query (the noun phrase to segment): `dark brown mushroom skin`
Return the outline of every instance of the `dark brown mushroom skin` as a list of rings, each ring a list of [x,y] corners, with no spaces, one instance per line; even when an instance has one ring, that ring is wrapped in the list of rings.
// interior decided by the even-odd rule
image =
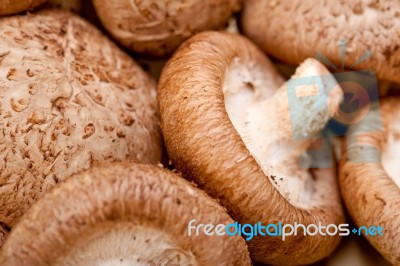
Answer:
[[[255,160],[249,153],[238,133],[234,128],[226,112],[222,88],[225,76],[232,61],[235,57],[258,66],[264,74],[270,73],[271,63],[267,61],[264,54],[245,38],[238,35],[218,32],[203,32],[184,42],[169,61],[163,70],[158,87],[158,96],[161,118],[161,126],[168,153],[174,165],[187,178],[193,180],[213,197],[219,199],[222,205],[226,207],[234,219],[242,223],[254,223],[261,222],[276,223],[280,222],[293,224],[296,222],[306,224],[321,222],[323,224],[341,224],[344,220],[339,195],[333,196],[332,201],[313,210],[305,210],[295,207],[286,201],[272,185]],[[311,263],[331,254],[340,241],[340,236],[328,237],[319,236],[307,237],[301,236],[288,238],[284,243],[280,238],[270,237],[256,237],[249,242],[249,248],[253,260],[275,264],[302,264]],[[336,187],[337,183],[332,183],[331,187]]]

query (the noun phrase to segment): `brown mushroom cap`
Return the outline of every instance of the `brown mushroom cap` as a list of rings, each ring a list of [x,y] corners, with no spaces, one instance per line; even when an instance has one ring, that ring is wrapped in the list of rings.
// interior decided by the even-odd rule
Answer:
[[[184,176],[195,181],[212,196],[220,199],[221,204],[227,208],[232,217],[241,223],[276,223],[280,222],[293,224],[297,222],[307,225],[311,223],[336,224],[344,220],[333,169],[318,169],[313,173],[317,180],[312,181],[312,204],[303,204],[286,199],[274,185],[273,177],[265,173],[235,127],[233,121],[236,114],[229,113],[232,106],[247,106],[247,100],[253,97],[266,99],[281,94],[275,93],[283,81],[271,64],[259,50],[245,38],[235,34],[211,32],[204,32],[193,37],[187,41],[177,50],[164,69],[158,87],[158,95],[161,118],[161,125],[168,153],[175,167],[183,172]],[[339,236],[321,236],[305,237],[301,235],[283,241],[276,237],[255,237],[248,243],[253,260],[274,264],[301,264],[310,263],[329,255],[339,242]],[[307,61],[301,71],[312,70],[314,66],[319,71],[328,71],[314,61]],[[227,98],[232,96],[226,89],[235,95],[234,91],[244,91],[238,101],[226,102]],[[273,115],[274,111],[258,115],[268,122],[268,116]],[[238,114],[246,111],[238,107]],[[264,135],[274,134],[272,130]],[[283,124],[281,131],[286,129]]]
[[[372,113],[369,119],[351,127],[345,152],[340,167],[340,186],[346,206],[357,226],[379,226],[383,228],[383,236],[366,236],[367,240],[389,261],[395,265],[400,264],[400,218],[399,214],[400,206],[400,184],[398,156],[399,152],[400,120],[400,100],[392,98],[383,101],[380,105],[380,112]],[[379,128],[379,118],[381,114],[383,128]],[[373,158],[377,160],[370,162],[362,160]],[[365,149],[364,144],[375,149]],[[377,157],[376,151],[380,152],[380,157]]]
[[[162,56],[172,53],[183,41],[197,32],[207,30],[219,29],[225,26],[233,13],[239,10],[240,6],[240,0],[211,0],[203,1],[191,0],[187,1],[175,0],[168,1],[148,0],[144,1],[134,0],[93,0],[98,15],[106,29],[122,44],[133,51],[153,56]]]
[[[157,162],[161,156],[161,145],[158,121],[155,83],[132,59],[104,37],[98,30],[78,17],[66,12],[49,11],[32,15],[7,17],[0,19],[0,156],[0,221],[11,227],[29,206],[60,181],[98,162],[131,159],[141,162]]]
[[[40,5],[46,2],[46,0],[1,0],[0,3],[0,15],[7,15],[17,13],[31,9]]]
[[[396,82],[400,82],[400,45],[399,41],[400,29],[400,1],[396,0],[377,1],[373,0],[369,1],[358,0],[350,1],[342,1],[330,0],[317,2],[312,0],[294,0],[275,1],[247,0],[244,5],[241,22],[244,33],[266,52],[288,63],[297,64],[309,57],[315,57],[318,52],[322,53],[340,69],[342,65],[340,50],[338,46],[338,41],[343,40],[347,41],[345,61],[345,67],[351,67],[369,49],[371,53],[371,57],[353,68],[358,69],[375,69],[378,78]]]
[[[188,222],[196,218],[196,224],[229,224],[234,222],[222,207],[200,190],[192,186],[182,178],[166,170],[154,166],[129,163],[116,163],[96,167],[71,178],[47,194],[35,204],[13,229],[0,253],[0,264],[9,266],[32,265],[202,265],[251,265],[245,241],[240,236],[216,235],[207,236],[203,233],[188,236]]]

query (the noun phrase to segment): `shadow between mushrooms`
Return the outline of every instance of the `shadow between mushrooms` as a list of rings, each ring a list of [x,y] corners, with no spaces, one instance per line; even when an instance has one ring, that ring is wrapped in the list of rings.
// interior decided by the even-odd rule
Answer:
[[[47,194],[32,207],[11,232],[0,254],[0,265],[16,266],[25,265],[99,265],[103,266],[120,265],[165,265],[200,266],[219,265],[232,266],[251,265],[245,240],[238,236],[233,237],[216,235],[208,236],[203,234],[188,236],[187,225],[190,220],[195,219],[198,223],[227,224],[234,222],[222,207],[203,192],[175,174],[155,166],[130,163],[115,163],[96,167],[70,178]]]
[[[400,166],[398,157],[400,149],[400,99],[390,98],[381,102],[379,111],[371,111],[370,115],[359,124],[351,126],[348,134],[346,148],[340,166],[340,186],[346,206],[357,226],[379,226],[383,228],[383,236],[365,236],[370,243],[390,262],[395,265],[400,265],[400,180]]]
[[[297,111],[302,114],[295,130],[307,137],[301,141],[294,140],[292,136],[285,84],[268,59],[251,43],[245,38],[235,34],[212,32],[205,32],[197,35],[185,42],[169,61],[163,71],[158,88],[158,95],[161,117],[161,126],[168,152],[175,167],[183,172],[184,176],[191,178],[226,207],[234,219],[241,223],[301,223],[307,225],[311,223],[324,225],[341,223],[344,219],[336,182],[334,169],[315,169],[311,172],[298,166],[298,160],[312,143],[312,137],[323,129],[331,114],[337,109],[340,99],[340,87],[328,94],[323,87],[319,97],[304,97],[302,101],[305,108]],[[305,236],[301,234],[283,241],[278,237],[265,237],[257,236],[249,242],[250,254],[255,261],[282,265],[311,263],[329,255],[339,243],[339,236]],[[317,61],[308,59],[296,71],[295,77],[326,75],[331,76],[327,70]],[[316,86],[310,85],[302,89],[307,92],[315,92]],[[329,96],[329,109],[325,102]]]
[[[141,162],[154,163],[161,159],[161,138],[157,123],[158,119],[155,83],[133,60],[92,26],[77,16],[62,11],[46,11],[35,14],[20,16],[5,17],[0,19],[0,206],[0,222],[11,228],[22,214],[39,198],[59,182],[78,172],[87,169],[97,162],[133,159]]]

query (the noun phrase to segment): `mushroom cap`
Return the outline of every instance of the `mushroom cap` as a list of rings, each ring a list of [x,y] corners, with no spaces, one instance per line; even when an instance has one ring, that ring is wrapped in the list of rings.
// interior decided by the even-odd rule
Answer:
[[[203,233],[188,236],[188,222],[196,218],[196,224],[228,224],[233,223],[226,210],[202,191],[194,187],[176,174],[155,166],[123,162],[97,166],[70,178],[48,193],[29,210],[11,232],[0,254],[1,265],[15,266],[24,265],[224,265],[251,265],[245,240],[239,236],[215,235],[208,236]]]
[[[0,5],[0,15],[7,15],[17,13],[31,9],[40,5],[46,2],[46,0],[1,0]]]
[[[131,159],[141,162],[157,162],[161,157],[161,144],[158,120],[155,82],[129,57],[108,40],[95,28],[77,16],[61,11],[48,11],[20,16],[5,17],[0,19],[0,159],[0,221],[11,227],[30,205],[60,181],[98,162]]]
[[[298,64],[308,57],[315,57],[319,51],[340,69],[342,65],[340,48],[338,46],[338,41],[343,40],[347,41],[345,60],[345,66],[357,69],[374,69],[379,79],[400,82],[400,46],[399,42],[400,22],[400,1],[396,0],[378,1],[359,0],[349,1],[342,1],[330,0],[317,2],[312,0],[291,0],[275,1],[247,0],[244,5],[241,21],[243,32],[247,36],[266,52],[286,62],[293,64]],[[371,56],[356,66],[352,67],[367,50],[371,50]]]
[[[167,1],[151,0],[141,1],[137,0],[133,1],[129,0],[93,0],[96,11],[105,28],[113,35],[115,39],[128,48],[136,52],[146,54],[152,56],[161,56],[171,54],[184,40],[200,31],[224,28],[233,13],[239,11],[241,0],[211,0],[203,1],[191,0],[187,1],[175,0]]]
[[[317,170],[318,193],[323,194],[311,208],[296,207],[287,201],[273,185],[249,151],[230,120],[224,100],[223,86],[230,82],[230,75],[235,65],[240,67],[234,76],[248,75],[252,85],[245,84],[258,95],[269,97],[273,94],[268,87],[278,87],[283,81],[266,57],[247,39],[235,34],[212,32],[203,32],[184,42],[169,61],[163,70],[158,87],[158,97],[160,108],[161,126],[168,153],[175,167],[181,171],[185,177],[193,179],[202,188],[213,197],[218,198],[234,219],[241,223],[276,223],[280,222],[294,224],[295,222],[307,225],[311,223],[338,224],[344,220],[335,176],[327,171]],[[330,254],[340,241],[339,236],[322,236],[304,237],[301,235],[283,240],[277,237],[263,237],[257,236],[248,243],[252,259],[271,264],[304,264],[313,262]]]
[[[398,142],[400,130],[400,99],[390,98],[381,102],[379,111],[372,111],[370,118],[352,126],[348,135],[340,167],[340,188],[347,208],[357,226],[379,226],[383,228],[383,236],[365,236],[370,243],[389,261],[395,265],[400,264],[400,218],[398,214],[400,209],[400,183],[398,177],[399,171],[390,171],[391,162],[398,169],[398,148],[394,154],[390,149],[398,147],[392,141]],[[378,127],[380,115],[382,120],[382,128]],[[363,160],[374,158],[378,160],[370,162]],[[374,149],[365,149],[364,145],[368,145]],[[376,152],[380,153],[378,158]],[[386,158],[390,156],[396,158]],[[385,161],[389,159],[389,164]]]

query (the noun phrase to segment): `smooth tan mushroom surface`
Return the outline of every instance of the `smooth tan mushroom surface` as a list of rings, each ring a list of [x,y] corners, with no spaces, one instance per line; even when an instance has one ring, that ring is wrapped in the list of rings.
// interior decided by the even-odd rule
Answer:
[[[400,31],[400,1],[396,0],[379,1],[375,0],[365,0],[343,1],[330,0],[317,2],[312,0],[289,0],[277,1],[247,0],[244,5],[241,21],[243,32],[266,52],[288,63],[297,64],[309,57],[315,57],[318,52],[323,54],[338,68],[342,68],[341,52],[337,42],[347,41],[347,46],[343,46],[346,54],[344,58],[344,67],[359,69],[374,69],[379,79],[400,82],[400,45],[399,41]]]
[[[85,169],[98,162],[132,159],[142,162],[158,162],[161,156],[161,144],[158,120],[155,82],[127,55],[120,50],[91,25],[78,17],[66,12],[49,11],[32,15],[7,17],[0,19],[0,204],[0,221],[11,227],[30,206],[47,191],[69,176]]]
[[[229,19],[233,13],[239,11],[241,5],[239,0],[209,0],[203,1],[191,0],[187,1],[179,0],[170,0],[166,1],[154,0],[93,0],[94,5],[100,19],[107,30],[122,44],[133,51],[153,56],[162,56],[170,54],[186,39],[200,31],[220,29],[227,25]]]
[[[196,188],[179,176],[171,172],[155,166],[124,162],[97,166],[87,171],[72,177],[47,194],[32,207],[11,232],[0,254],[0,265],[16,266],[25,265],[98,265],[217,265],[236,266],[251,265],[245,240],[239,236],[194,234],[189,236],[187,228],[190,220],[195,219],[197,223],[210,224],[226,224],[233,223],[226,210],[202,191]]]
[[[361,123],[351,127],[348,137],[347,151],[342,160],[340,168],[340,186],[346,206],[357,226],[379,226],[383,228],[383,236],[366,236],[367,240],[389,261],[395,265],[400,265],[400,218],[399,214],[400,206],[400,181],[398,157],[400,150],[400,99],[390,98],[381,103],[379,112],[375,112],[366,120]],[[379,116],[381,116],[383,128],[379,128]],[[368,160],[375,159],[375,161]]]
[[[334,169],[315,169],[311,171],[299,167],[297,161],[312,143],[311,137],[297,142],[292,137],[285,84],[268,59],[249,41],[243,37],[234,34],[213,32],[205,32],[197,35],[185,42],[177,51],[164,68],[158,87],[161,119],[161,128],[164,135],[168,153],[175,167],[181,171],[185,177],[193,179],[212,196],[219,199],[222,205],[226,207],[233,218],[242,223],[295,223],[336,224],[343,221],[343,215],[335,177]],[[280,237],[268,237],[256,236],[249,242],[250,254],[255,261],[281,265],[310,263],[329,255],[339,243],[339,236],[307,236],[299,235],[282,241]],[[300,123],[304,125],[302,134],[312,136],[323,128],[330,116],[336,109],[340,99],[336,92],[328,95],[326,91],[321,91],[321,97],[305,97],[303,103],[306,108],[298,111],[305,113]],[[310,59],[303,63],[297,70],[295,77],[328,75],[328,71],[317,61]],[[303,87],[305,92],[315,91],[315,85]],[[330,98],[329,112],[322,103]]]
[[[46,0],[1,0],[0,3],[0,15],[7,15],[17,13],[31,9],[40,5],[46,2]]]

